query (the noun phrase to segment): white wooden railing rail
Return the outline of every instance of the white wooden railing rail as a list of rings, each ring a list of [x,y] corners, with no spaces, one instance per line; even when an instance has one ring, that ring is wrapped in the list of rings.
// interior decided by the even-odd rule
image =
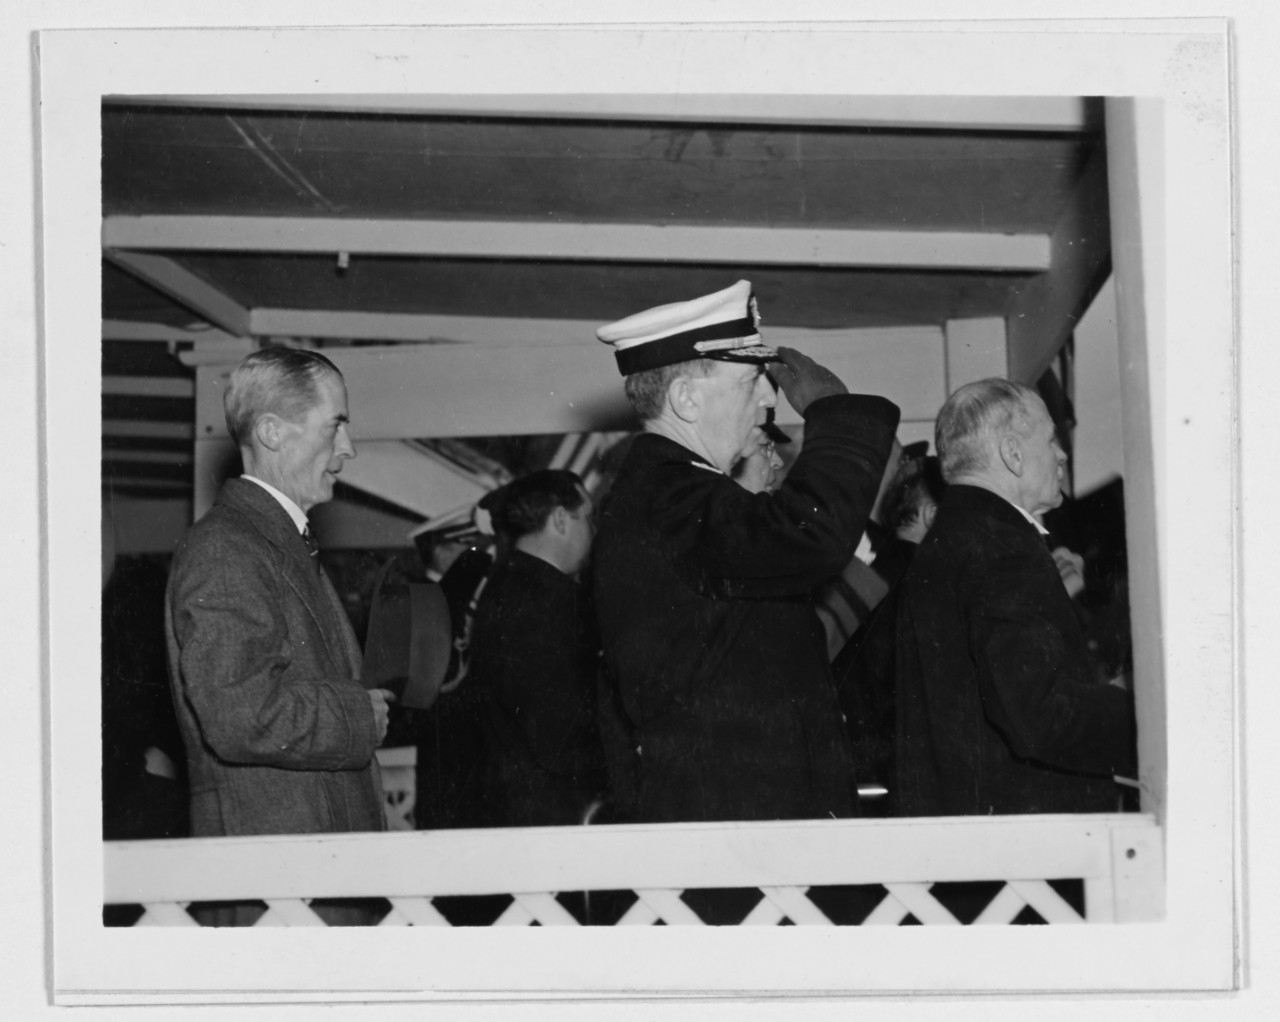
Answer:
[[[642,825],[170,840],[110,843],[105,846],[105,902],[143,906],[139,925],[195,925],[185,909],[190,903],[259,899],[269,908],[258,925],[319,925],[307,902],[318,897],[381,898],[391,905],[380,925],[450,925],[432,899],[460,895],[509,895],[509,904],[494,921],[496,925],[576,924],[557,893],[589,891],[635,892],[617,924],[698,924],[704,922],[681,893],[710,888],[750,888],[757,900],[743,924],[830,924],[816,893],[838,885],[877,885],[878,902],[861,924],[900,924],[909,915],[922,924],[955,924],[959,919],[935,895],[936,885],[964,881],[996,881],[1002,886],[972,923],[1011,923],[1029,906],[1047,923],[1122,922],[1160,918],[1163,904],[1163,835],[1150,816],[1120,815]],[[1085,910],[1082,916],[1048,884],[1058,880],[1083,881]]]

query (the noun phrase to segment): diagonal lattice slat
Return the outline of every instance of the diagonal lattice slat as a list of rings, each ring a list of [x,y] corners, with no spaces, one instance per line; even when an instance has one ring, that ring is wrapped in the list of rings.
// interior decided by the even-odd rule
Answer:
[[[973,921],[972,925],[1009,925],[1013,920],[1026,906],[1026,901],[1013,888],[1006,884]]]
[[[1037,912],[1050,924],[1077,924],[1085,921],[1068,902],[1063,899],[1046,881],[1008,881],[1008,887],[1012,888]]]
[[[760,888],[766,900],[776,905],[788,919],[797,925],[835,925],[806,895],[808,887],[784,886],[770,886]]]
[[[929,892],[930,884],[916,883],[891,883],[885,885],[891,895],[898,899],[922,924],[933,925],[959,925],[959,920]]]
[[[493,923],[494,926],[528,926],[534,922],[535,918],[531,912],[517,900],[512,903]]]
[[[392,909],[379,925],[390,926],[401,925],[424,926],[452,926],[449,921],[432,903],[432,899],[428,897],[407,898],[390,898]]]
[[[908,908],[891,892],[886,889],[886,896],[864,920],[862,925],[899,925],[909,913]]]
[[[619,919],[616,925],[621,926],[645,926],[652,925],[658,921],[660,917],[656,911],[643,900],[637,900]]]
[[[325,921],[311,909],[307,902],[302,899],[265,899],[269,910],[253,925],[260,926],[326,926]]]
[[[432,833],[299,835],[104,842],[104,925],[191,925],[184,906],[271,905],[261,925],[318,924],[314,914],[329,918],[323,905],[353,899],[380,900],[387,925],[490,926],[502,912],[501,926],[566,922],[553,899],[583,925],[825,925],[810,904],[836,925],[956,924],[938,905],[960,922],[990,925],[1136,921],[1161,918],[1163,887],[1137,866],[1160,862],[1163,834],[1154,818],[1085,814],[1079,818],[812,821],[669,828],[632,825],[574,828],[534,828],[519,832],[462,829]],[[380,754],[389,782],[401,774],[407,788],[409,758]],[[549,892],[543,903],[515,904],[515,894]],[[404,808],[400,789],[390,808]],[[386,876],[384,892],[370,877]]]
[[[633,888],[636,900],[617,916],[621,906],[595,922],[600,925],[647,926],[660,922],[666,925],[729,925],[772,926],[784,923],[799,925],[901,925],[908,917],[922,925],[1009,925],[1022,920],[1046,924],[1077,924],[1099,921],[1060,894],[1053,880],[1011,880],[997,885],[987,880],[977,886],[996,890],[979,912],[972,898],[981,891],[953,890],[954,882],[945,882],[936,888],[932,882],[890,882],[875,886],[885,893],[866,917],[846,918],[840,902],[829,907],[824,900],[811,899],[808,885],[766,885],[723,890],[725,894],[737,891],[739,905],[748,893],[758,894],[748,912],[721,919],[723,910],[703,919],[703,900],[679,888]],[[457,925],[540,926],[592,925],[591,918],[581,919],[562,903],[557,892],[524,892],[498,896],[508,903],[500,916],[456,922],[435,906],[436,895],[406,895],[386,898],[389,909],[376,926],[453,926]],[[266,910],[254,926],[323,926],[328,924],[312,906],[312,898],[264,899]],[[133,902],[138,912],[127,925],[154,926],[196,926],[188,901]],[[962,900],[958,911],[949,907],[956,896]]]
[[[144,912],[134,925],[139,926],[199,926],[197,922],[186,910],[186,903],[162,903],[147,903],[143,905]]]
[[[517,904],[521,905],[542,926],[578,926],[578,922],[556,899],[552,893],[523,893],[514,895]]]
[[[637,889],[636,893],[640,900],[648,904],[667,925],[705,925],[703,920],[680,898],[681,891],[657,889]]]
[[[393,793],[387,792],[384,807],[384,812],[388,831],[412,832],[415,828],[414,819],[414,799],[401,793]]]
[[[778,925],[783,919],[787,918],[787,913],[772,899],[768,895],[767,890],[763,889],[766,895],[761,901],[757,903],[742,921],[740,925],[749,926],[771,926]]]
[[[1008,881],[973,920],[972,925],[1010,925],[1028,906],[1049,924],[1079,924],[1088,921],[1045,880]],[[960,925],[962,921],[931,893],[931,883],[886,883],[884,896],[861,925],[900,925],[909,914],[925,925]],[[739,925],[772,926],[788,920],[797,925],[836,925],[808,896],[808,886],[763,886],[758,889],[763,895]],[[636,889],[637,900],[613,925],[646,926],[661,921],[669,925],[707,925],[683,897],[680,889]],[[511,895],[513,901],[491,925],[499,926],[578,926],[580,921],[557,900],[555,892],[526,892]],[[450,926],[455,925],[434,906],[432,896],[390,898],[391,909],[378,926]],[[306,899],[266,899],[267,910],[254,926],[326,926]],[[198,926],[187,910],[188,902],[147,902],[134,926]]]
[[[393,905],[392,909],[377,923],[378,926],[387,927],[399,927],[412,925],[408,917],[401,912]]]

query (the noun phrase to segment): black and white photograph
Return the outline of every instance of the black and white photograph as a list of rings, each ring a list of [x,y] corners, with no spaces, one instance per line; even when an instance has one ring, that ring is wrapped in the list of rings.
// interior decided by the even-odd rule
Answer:
[[[905,1008],[911,996],[1226,994],[1243,988],[1238,406],[1230,23],[1225,18],[988,22],[729,21],[719,9],[703,23],[610,19],[518,23],[47,30],[38,42],[47,804],[47,995],[59,1005],[368,1004],[667,999],[674,1005],[788,997]]]

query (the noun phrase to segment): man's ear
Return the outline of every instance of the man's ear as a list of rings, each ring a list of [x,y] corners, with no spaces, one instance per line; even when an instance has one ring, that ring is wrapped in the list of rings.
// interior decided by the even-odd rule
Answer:
[[[1012,475],[1019,477],[1023,474],[1023,458],[1022,445],[1020,439],[1011,433],[1006,433],[999,440],[999,453],[1002,461]]]
[[[928,530],[932,528],[939,506],[931,501],[924,504],[921,510],[920,518],[926,530]]]
[[[552,511],[549,517],[548,522],[552,529],[560,536],[566,535],[569,527],[569,512],[562,506],[556,506]]]
[[[260,446],[272,451],[278,451],[283,443],[283,430],[284,422],[276,414],[268,413],[261,416],[254,425],[253,434]]]
[[[683,421],[690,422],[698,421],[701,407],[701,397],[692,377],[682,375],[673,380],[668,388],[667,395],[668,402],[674,414]]]

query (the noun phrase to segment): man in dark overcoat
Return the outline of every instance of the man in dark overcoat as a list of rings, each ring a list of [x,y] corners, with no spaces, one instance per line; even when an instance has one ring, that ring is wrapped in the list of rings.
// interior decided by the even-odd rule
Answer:
[[[232,373],[223,399],[228,427],[241,452],[244,474],[225,483],[214,506],[187,532],[175,556],[166,595],[166,624],[171,687],[188,760],[192,836],[374,831],[383,829],[382,793],[374,752],[386,733],[388,693],[360,685],[361,653],[343,605],[321,567],[305,516],[311,508],[330,499],[344,460],[356,456],[348,431],[347,394],[340,372],[320,353],[274,347],[249,354]]]
[[[594,555],[595,596],[610,689],[631,731],[626,756],[610,756],[611,768],[633,779],[633,818],[642,821],[698,821],[850,816],[855,798],[849,747],[832,685],[822,628],[810,602],[811,589],[849,562],[874,501],[898,419],[898,408],[881,397],[849,395],[839,378],[797,351],[763,346],[749,281],[703,298],[648,310],[598,330],[599,338],[613,345],[628,395],[643,424],[602,508]],[[758,440],[758,428],[775,402],[775,380],[805,422],[803,449],[777,492],[749,492],[730,478],[736,463]]]
[[[904,577],[892,608],[893,652],[897,700],[895,797],[902,816],[1116,811],[1120,802],[1113,776],[1136,777],[1135,728],[1131,693],[1098,680],[1079,622],[1037,516],[1059,504],[1066,458],[1043,400],[1030,387],[992,378],[959,388],[946,402],[936,421],[936,444],[948,490]]]
[[[592,607],[577,576],[587,563],[594,533],[593,504],[576,473],[548,468],[518,479],[501,489],[492,511],[494,529],[509,538],[510,546],[488,577],[476,611],[472,642],[471,682],[480,696],[485,737],[485,800],[498,826],[580,825],[595,814],[605,790],[603,755],[597,728],[596,703],[599,645]]]

